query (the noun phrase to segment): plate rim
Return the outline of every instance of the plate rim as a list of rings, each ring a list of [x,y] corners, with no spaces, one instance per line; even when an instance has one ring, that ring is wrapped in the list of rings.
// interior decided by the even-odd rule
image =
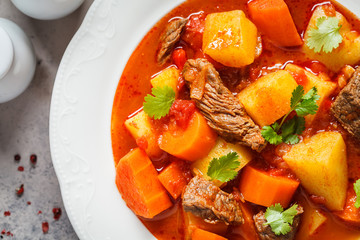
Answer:
[[[66,189],[63,171],[58,154],[58,150],[55,135],[55,125],[56,127],[55,119],[57,115],[59,96],[59,86],[63,80],[64,71],[66,70],[71,58],[76,50],[76,48],[84,35],[90,31],[89,27],[94,19],[94,16],[100,5],[105,1],[118,1],[116,0],[94,0],[85,16],[83,21],[65,51],[59,66],[56,76],[53,88],[50,105],[49,130],[49,137],[51,158],[54,166],[55,173],[59,182],[62,199],[69,219],[77,235],[81,239],[93,239],[90,237],[86,238],[86,232],[77,219],[77,218],[71,209],[71,205],[68,194],[66,194]],[[355,2],[351,2],[351,0],[337,0],[338,3],[349,9],[349,5],[356,5],[356,10],[360,9],[360,3]],[[352,11],[356,15],[360,16],[360,11],[356,13]],[[181,2],[184,0],[178,0],[174,2]],[[141,41],[144,35],[138,40]],[[136,48],[139,42],[135,43]],[[107,125],[111,127],[111,122]],[[110,120],[111,118],[111,110],[110,112]],[[155,22],[160,19],[156,19]],[[114,95],[116,90],[114,89]],[[135,49],[134,47],[131,52]],[[121,76],[122,71],[120,73]]]

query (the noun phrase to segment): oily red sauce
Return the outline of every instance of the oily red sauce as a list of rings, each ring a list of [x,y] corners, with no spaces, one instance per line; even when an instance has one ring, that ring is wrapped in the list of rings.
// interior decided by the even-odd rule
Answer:
[[[263,44],[264,50],[260,58],[244,69],[233,69],[222,66],[203,54],[201,50],[201,42],[203,27],[203,21],[208,13],[236,10],[242,10],[247,12],[246,0],[188,0],[173,10],[163,18],[148,32],[132,54],[122,74],[116,93],[113,107],[111,128],[112,144],[115,165],[129,150],[138,146],[146,147],[146,141],[140,139],[136,142],[127,131],[124,126],[124,121],[142,107],[144,96],[150,93],[150,78],[171,64],[159,67],[155,59],[159,36],[169,20],[175,17],[191,17],[190,21],[179,45],[173,54],[174,64],[181,69],[184,63],[184,56],[188,58],[206,57],[211,61],[219,72],[225,85],[233,92],[238,92],[263,75],[281,69],[290,62],[301,66],[317,75],[322,72],[327,73],[334,80],[335,74],[329,71],[320,63],[306,58],[305,54],[295,49],[283,49],[276,47],[263,36]],[[306,129],[302,137],[308,137],[322,131],[337,131],[342,134],[347,145],[349,176],[350,183],[360,178],[360,146],[335,120],[329,113],[330,107],[336,95],[325,100],[318,113],[316,121]],[[180,203],[178,200],[172,208],[160,214],[153,219],[141,219],[147,228],[159,239],[184,239],[183,216]],[[331,213],[323,207],[323,212],[328,218],[327,222],[320,228],[318,233],[311,237],[308,236],[308,230],[304,225],[300,227],[296,240],[308,239],[321,240],[336,239],[347,240],[360,238],[360,232],[340,221]],[[296,178],[281,158],[290,146],[283,144],[278,146],[268,146],[261,154],[257,154],[254,160],[250,164],[265,170],[276,176],[286,176],[290,178]],[[326,2],[318,0],[285,0],[289,8],[299,32],[303,34],[305,30],[315,5]],[[300,187],[295,196],[295,201],[304,206],[305,210],[303,221],[308,221],[309,215],[306,210],[311,206],[321,206],[323,199],[317,196],[307,196]],[[255,239],[253,232],[248,226],[242,225],[237,227],[229,227],[226,237],[230,239]],[[183,104],[175,105],[172,110],[177,117],[178,124],[186,125],[189,114],[193,111],[190,102],[185,108]],[[360,21],[347,10],[336,4],[336,9],[346,16],[349,21],[356,30],[360,31]],[[157,170],[161,171],[172,160],[167,153],[157,159],[152,159]],[[224,191],[232,191],[233,187],[238,186],[238,177],[227,185]],[[298,84],[305,84],[307,80],[300,72],[295,78]],[[249,211],[254,213],[263,208],[250,204],[245,204]],[[186,95],[186,88],[183,81],[179,81],[180,94]]]

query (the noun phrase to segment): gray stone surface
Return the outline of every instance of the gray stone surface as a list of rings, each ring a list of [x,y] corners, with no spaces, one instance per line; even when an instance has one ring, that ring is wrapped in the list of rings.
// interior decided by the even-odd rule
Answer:
[[[0,104],[0,232],[4,229],[11,232],[13,236],[0,235],[4,239],[78,239],[67,217],[62,200],[58,182],[51,160],[49,144],[49,115],[51,95],[54,81],[59,64],[66,47],[77,30],[93,0],[85,0],[84,4],[75,12],[63,19],[48,21],[35,20],[24,15],[15,8],[9,0],[0,0],[0,17],[10,19],[23,28],[33,43],[38,61],[35,76],[29,88],[19,97],[7,103]],[[54,220],[52,211],[53,207],[61,207],[62,215],[58,221]],[[17,197],[14,190],[23,183],[25,191],[22,197]],[[31,154],[37,154],[37,163],[35,167],[31,166],[29,159]],[[42,225],[44,221],[49,222],[49,231],[46,235],[42,233]],[[20,162],[14,161],[14,154],[21,154]],[[5,216],[4,211],[11,211],[11,216]],[[23,172],[18,171],[19,166],[25,167]],[[27,205],[29,200],[31,204]]]

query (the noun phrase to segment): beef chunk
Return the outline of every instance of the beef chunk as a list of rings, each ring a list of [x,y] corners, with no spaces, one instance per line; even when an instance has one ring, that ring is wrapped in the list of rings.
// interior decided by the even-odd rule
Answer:
[[[277,235],[272,231],[270,226],[268,225],[263,225],[267,222],[265,218],[265,213],[262,211],[255,215],[254,218],[255,226],[261,240],[291,240],[295,238],[295,235],[300,222],[300,216],[303,212],[303,208],[299,205],[297,208],[297,214],[294,218],[293,223],[291,227],[292,228],[290,232],[285,235]]]
[[[161,65],[162,65],[169,59],[174,48],[176,44],[180,39],[182,33],[189,19],[183,18],[169,22],[160,38],[160,42],[159,49],[157,57],[157,62]]]
[[[195,100],[197,106],[207,120],[209,126],[227,141],[233,143],[248,146],[259,152],[265,147],[266,143],[263,137],[262,137],[260,129],[247,114],[243,106],[238,99],[234,96],[230,90],[225,87],[218,73],[210,62],[204,59],[197,59],[195,60],[189,60],[185,63],[184,68],[182,73],[185,80],[190,87],[190,92],[191,98]]]
[[[182,200],[184,211],[190,212],[197,216],[201,217],[207,222],[211,223],[224,222],[227,224],[243,223],[243,219],[242,214],[239,203],[235,200],[234,196],[223,191],[218,187],[211,182],[206,180],[203,177],[195,176],[189,183],[186,187],[183,193]]]
[[[350,81],[341,91],[332,105],[331,110],[334,115],[337,119],[348,132],[355,137],[360,140],[360,68],[357,68]]]

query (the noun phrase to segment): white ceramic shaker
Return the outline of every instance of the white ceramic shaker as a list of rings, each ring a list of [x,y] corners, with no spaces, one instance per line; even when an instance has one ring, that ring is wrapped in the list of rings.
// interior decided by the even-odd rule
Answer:
[[[11,0],[14,5],[22,12],[27,15],[33,18],[41,20],[51,20],[61,18],[71,13],[77,9],[85,0]]]
[[[11,21],[0,17],[0,103],[9,101],[20,95],[29,85],[34,75],[36,66],[36,59],[33,47],[28,37],[20,27]]]

